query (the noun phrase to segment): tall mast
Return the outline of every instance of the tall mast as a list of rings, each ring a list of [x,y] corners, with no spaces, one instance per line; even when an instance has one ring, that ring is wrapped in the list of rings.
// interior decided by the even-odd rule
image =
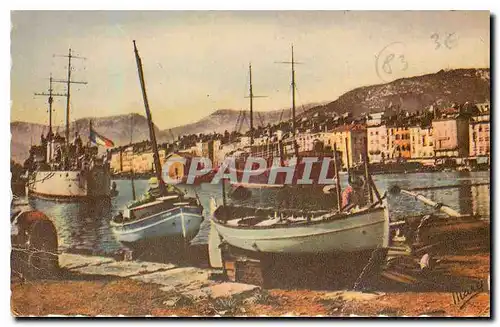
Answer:
[[[69,140],[70,118],[70,104],[71,84],[87,84],[87,82],[79,81],[71,81],[71,74],[72,68],[71,63],[72,59],[86,59],[86,58],[73,55],[70,47],[67,55],[59,55],[59,57],[64,57],[68,58],[67,76],[67,80],[53,80],[53,82],[64,83],[67,85],[66,96],[67,100],[66,105],[66,124],[65,128],[66,154],[66,160],[69,160],[69,145],[70,141]]]
[[[250,136],[251,138],[250,143],[252,146],[254,142],[254,138],[253,109],[253,99],[256,98],[262,98],[266,96],[257,96],[253,94],[252,72],[252,67],[250,62],[249,64],[249,94],[248,98],[250,99]],[[243,122],[244,117],[241,122],[243,123]]]
[[[296,132],[296,116],[295,97],[295,93],[296,89],[295,84],[295,67],[294,56],[293,45],[292,43],[291,50],[292,57],[291,62],[292,73],[291,77],[292,81],[291,80],[292,92],[292,122],[293,136],[295,140]]]
[[[295,156],[298,157],[298,147],[297,147],[295,138],[296,136],[296,93],[295,70],[295,64],[301,64],[300,62],[296,62],[294,59],[294,52],[293,43],[291,46],[291,61],[280,62],[278,63],[291,64],[291,76],[292,98],[292,133],[293,137],[294,147]]]
[[[53,94],[53,89],[52,85],[53,81],[52,74],[50,74],[49,81],[49,86],[48,93],[43,92],[39,93],[35,93],[34,95],[39,96],[48,96],[48,102],[49,124],[49,130],[47,136],[47,138],[51,137],[51,139],[53,134],[52,131],[52,111],[53,97],[56,96],[66,96],[66,94],[54,93]],[[48,152],[49,150],[47,162],[48,161],[50,161],[52,157],[52,146],[50,143],[48,146]],[[48,139],[49,143],[52,140]]]
[[[131,166],[131,182],[132,194],[132,198],[135,202],[136,198],[136,194],[134,180],[134,175],[133,166]],[[130,125],[130,144],[132,147],[133,135],[133,114],[131,114]]]
[[[152,117],[149,106],[147,95],[141,58],[140,57],[136,45],[135,40],[133,41],[136,60],[143,98],[148,123],[150,138],[152,145],[154,163],[155,173],[158,180],[161,193],[165,194],[166,189],[164,183],[162,179],[161,164],[160,163],[158,149],[157,145]]]
[[[68,55],[68,61],[67,84],[67,94],[66,115],[66,120],[65,133],[67,151],[69,148],[69,134],[70,114],[70,97],[71,77],[71,59],[72,57],[71,48],[69,48]]]
[[[53,92],[53,87],[52,85],[53,81],[52,74],[50,74],[49,81],[49,86],[48,93],[43,92],[39,93],[34,93],[34,95],[39,96],[48,96],[48,100],[49,126],[49,130],[48,135],[52,134],[52,111],[53,97],[56,96],[66,96],[66,94],[56,93]]]
[[[250,109],[250,132],[251,140],[250,144],[253,145],[254,141],[254,135],[253,116],[253,95],[252,76],[252,67],[250,62],[249,67],[249,89]]]

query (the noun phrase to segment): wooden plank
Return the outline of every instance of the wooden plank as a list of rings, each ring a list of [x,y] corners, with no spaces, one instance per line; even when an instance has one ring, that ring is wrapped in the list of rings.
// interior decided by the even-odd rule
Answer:
[[[213,268],[222,268],[223,266],[222,253],[220,248],[221,244],[221,240],[214,223],[211,219],[210,223],[209,240],[208,245],[210,266]]]
[[[407,284],[415,284],[418,280],[410,276],[392,271],[382,271],[382,276],[394,281]]]

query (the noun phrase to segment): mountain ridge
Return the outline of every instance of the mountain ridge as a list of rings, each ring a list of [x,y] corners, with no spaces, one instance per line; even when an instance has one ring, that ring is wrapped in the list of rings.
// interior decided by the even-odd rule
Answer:
[[[476,102],[490,101],[490,68],[466,68],[464,69],[442,70],[435,73],[398,79],[391,82],[381,84],[362,86],[346,92],[333,101],[319,104],[315,103],[302,106],[297,109],[298,117],[309,117],[317,113],[331,113],[342,114],[349,111],[355,116],[367,113],[381,111],[390,106],[398,106],[411,112],[423,109],[431,105],[447,106],[453,103]],[[142,115],[137,113],[94,118],[89,117],[79,119],[72,123],[70,129],[71,140],[76,130],[85,139],[88,135],[88,126],[91,119],[95,130],[114,141],[116,145],[130,144],[130,128],[133,124],[132,141],[137,142],[149,139],[149,132],[146,118]],[[239,116],[244,114],[245,118],[239,131],[244,132],[249,129],[249,114],[247,110],[219,109],[206,116],[196,122],[161,130],[155,124],[155,132],[159,143],[169,142],[181,135],[230,131],[236,130]],[[47,131],[47,125],[14,121],[11,125],[11,158],[21,163],[27,158],[30,145],[39,143],[41,133]],[[256,111],[254,115],[254,126],[273,124],[291,118],[291,110],[287,108],[273,111]],[[61,135],[65,128],[55,126],[54,131],[59,128]]]

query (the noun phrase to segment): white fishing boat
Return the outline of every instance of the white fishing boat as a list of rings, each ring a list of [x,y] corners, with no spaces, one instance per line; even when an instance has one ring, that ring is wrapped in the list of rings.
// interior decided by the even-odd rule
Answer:
[[[220,207],[215,211],[212,222],[223,241],[237,248],[255,252],[297,254],[332,253],[339,253],[365,251],[388,246],[389,238],[389,215],[385,197],[381,202],[371,206],[351,212],[309,211],[288,210],[278,214],[273,208],[264,209],[232,206]]]
[[[326,210],[318,210],[318,205],[313,208],[289,209],[294,205],[304,202],[312,192],[310,188],[301,188],[301,184],[282,187],[284,198],[279,200],[274,208],[260,208],[245,206],[226,205],[225,191],[223,187],[223,204],[212,212],[211,233],[216,233],[218,238],[211,234],[209,248],[210,259],[212,267],[220,267],[224,255],[220,243],[225,243],[235,248],[253,253],[263,253],[293,255],[308,255],[321,253],[338,254],[367,252],[382,248],[387,248],[389,244],[389,213],[386,195],[380,195],[369,173],[369,165],[366,151],[364,155],[364,182],[360,186],[351,174],[349,165],[347,162],[347,172],[350,183],[344,194],[341,190],[337,144],[333,143],[333,157],[334,185],[323,187],[322,192],[335,198]],[[295,115],[292,114],[293,134],[295,134]],[[264,189],[271,186],[253,182]]]
[[[203,209],[198,199],[185,197],[184,193],[172,185],[166,186],[162,179],[162,172],[152,118],[147,98],[141,60],[134,40],[134,48],[145,108],[153,153],[155,177],[150,180],[150,189],[144,198],[134,202],[127,206],[123,211],[113,218],[110,224],[113,233],[118,241],[134,249],[146,248],[150,246],[179,241],[183,244],[187,244],[198,233],[203,217],[202,213]],[[133,197],[135,201],[135,190],[132,178]]]
[[[111,222],[111,226],[116,239],[120,242],[132,247],[145,241],[174,240],[190,240],[196,236],[203,220],[202,209],[197,202],[192,199],[184,199],[179,195],[171,195],[160,197],[154,201],[133,207],[124,209],[121,215],[116,216]]]

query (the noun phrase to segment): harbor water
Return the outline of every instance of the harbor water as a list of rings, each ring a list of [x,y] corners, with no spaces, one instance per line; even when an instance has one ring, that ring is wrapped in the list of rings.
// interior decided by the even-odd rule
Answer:
[[[56,202],[34,198],[28,200],[31,207],[41,211],[53,219],[59,235],[59,248],[61,252],[84,252],[99,255],[110,255],[122,249],[122,245],[115,240],[109,226],[110,219],[132,200],[131,180],[115,180],[119,195],[111,199],[104,199],[91,202]],[[391,186],[397,185],[404,189],[437,187],[451,185],[455,185],[459,187],[427,190],[419,190],[418,193],[442,203],[446,204],[464,214],[475,214],[480,216],[484,219],[489,219],[490,209],[490,185],[476,185],[490,182],[490,171],[480,172],[451,172],[400,174],[385,174],[372,176],[381,194],[388,190]],[[198,196],[204,208],[205,220],[202,224],[200,231],[192,243],[206,243],[208,238],[209,222],[209,202],[211,197],[215,198],[218,204],[222,204],[222,185],[203,184],[199,185],[179,186],[190,196]],[[391,219],[396,219],[409,215],[415,215],[432,212],[432,209],[407,196],[402,195],[388,196]],[[245,201],[261,207],[275,207],[276,190],[267,189],[265,190],[252,190],[252,199]],[[141,196],[148,187],[147,180],[135,180],[136,195]],[[346,176],[342,175],[342,186],[346,186]],[[227,191],[231,190],[228,185]]]

